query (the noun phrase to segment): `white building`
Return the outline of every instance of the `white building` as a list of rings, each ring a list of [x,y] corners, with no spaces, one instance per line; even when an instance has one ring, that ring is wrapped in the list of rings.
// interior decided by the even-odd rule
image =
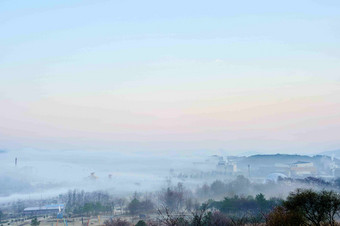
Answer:
[[[305,176],[314,175],[316,172],[316,168],[315,168],[313,163],[311,162],[298,161],[298,162],[293,163],[290,168],[290,172],[292,176]]]

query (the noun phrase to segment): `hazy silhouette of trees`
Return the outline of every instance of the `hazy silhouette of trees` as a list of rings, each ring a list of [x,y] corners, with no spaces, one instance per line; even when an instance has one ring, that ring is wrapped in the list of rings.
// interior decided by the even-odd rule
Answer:
[[[211,184],[210,189],[212,194],[215,195],[225,194],[227,189],[227,185],[222,182],[218,180],[217,180]]]
[[[283,200],[275,199],[268,199],[270,200],[265,199],[264,195],[262,194],[258,194],[255,199],[251,196],[245,197],[236,196],[230,197],[225,197],[224,200],[220,201],[216,201],[210,200],[210,204],[209,202],[210,207],[216,208],[217,209],[224,213],[236,213],[240,212],[247,213],[258,213],[263,212],[270,211],[276,206],[280,205],[282,201]]]
[[[158,221],[158,225],[171,226],[189,226],[189,221],[185,218],[187,218],[186,214],[183,212],[182,212],[171,210],[165,207],[166,208],[161,209],[158,209],[158,216],[159,214]]]
[[[202,198],[214,198],[218,197],[229,196],[237,194],[248,194],[250,190],[256,190],[252,188],[252,185],[248,179],[243,176],[240,175],[235,178],[236,179],[228,183],[217,180],[213,182],[210,186],[206,184],[205,184],[197,189],[196,192],[197,195]]]
[[[128,203],[128,207],[127,207],[130,213],[130,214],[134,215],[142,213],[149,213],[154,211],[155,209],[154,203],[153,203],[148,195],[145,195],[141,202],[140,199],[139,194],[135,193],[133,198],[129,204]]]
[[[325,206],[326,210],[326,214],[327,216],[328,222],[331,226],[335,225],[335,215],[339,215],[340,209],[340,196],[339,194],[334,192],[335,191],[322,191],[320,195],[321,195],[323,204]]]
[[[114,209],[115,201],[108,193],[99,191],[92,192],[88,192],[73,190],[72,192],[71,190],[66,194],[60,196],[61,201],[65,203],[67,207],[66,210],[68,213],[81,214],[91,215],[95,215],[99,213],[111,213],[112,215]]]
[[[34,217],[31,221],[31,226],[36,226],[40,225],[40,221],[37,220],[37,217]]]
[[[228,226],[255,225],[259,225],[265,222],[263,215],[252,215],[248,213],[243,213],[239,215],[233,215],[229,216],[219,211],[213,210],[210,209],[208,204],[203,204],[200,208],[195,210],[190,213],[186,212],[171,211],[166,208],[162,210],[158,210],[159,216],[159,221],[153,225],[175,226],[179,225],[182,226]]]
[[[178,183],[177,186],[173,187],[169,187],[165,189],[162,190],[159,195],[159,199],[162,205],[167,208],[171,210],[178,210],[182,208],[183,208],[185,201],[185,191],[183,185],[184,184]]]
[[[107,226],[131,226],[132,224],[127,221],[123,219],[117,218],[113,219],[111,219],[104,222],[104,225]]]
[[[135,226],[147,226],[147,223],[142,220],[139,220]]]
[[[290,212],[300,213],[303,218],[307,224],[311,225],[315,225],[319,226],[323,223],[327,223],[330,225],[335,225],[335,215],[339,214],[340,208],[340,195],[332,191],[325,191],[317,192],[310,189],[304,190],[299,189],[295,192],[292,192],[287,198],[287,200],[282,205]]]
[[[208,212],[206,217],[208,224],[208,225],[219,226],[226,226],[233,225],[233,223],[231,219],[229,218],[224,214],[219,211],[215,211],[213,212]]]
[[[4,215],[2,211],[0,209],[0,224],[2,220],[2,219]]]
[[[128,209],[130,213],[134,215],[134,214],[138,214],[140,210],[141,205],[139,200],[137,198],[133,198],[131,202],[128,205]]]
[[[271,226],[289,226],[304,225],[305,222],[302,215],[298,212],[289,211],[284,208],[285,207],[279,206],[278,206],[271,212],[266,216],[266,225]]]

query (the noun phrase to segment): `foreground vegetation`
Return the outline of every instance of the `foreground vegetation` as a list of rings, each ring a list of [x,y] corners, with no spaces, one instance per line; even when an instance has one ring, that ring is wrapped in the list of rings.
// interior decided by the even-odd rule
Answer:
[[[205,184],[194,191],[186,188],[180,183],[152,193],[134,193],[132,197],[128,198],[115,197],[105,192],[98,191],[94,192],[70,191],[66,194],[59,195],[58,201],[66,204],[64,216],[69,219],[82,218],[97,218],[99,214],[106,217],[105,226],[158,225],[201,226],[224,225],[266,225],[270,226],[291,225],[313,225],[317,226],[326,225],[337,225],[336,219],[340,216],[340,198],[338,192],[338,183],[332,183],[313,178],[308,178],[298,181],[303,189],[297,189],[283,198],[275,197],[268,198],[262,193],[244,196],[249,189],[260,191],[264,188],[268,189],[295,183],[297,181],[287,180],[282,180],[277,183],[257,184],[250,183],[248,179],[239,176],[234,181],[228,182],[216,181],[209,185]],[[17,212],[19,217],[27,203],[20,202],[13,205],[13,211]],[[0,212],[0,220],[7,218],[5,222],[9,222],[5,212]],[[58,200],[44,200],[40,205],[56,202]],[[305,185],[310,185],[314,190]]]
[[[338,224],[334,218],[340,214],[340,195],[332,191],[322,191],[318,192],[311,190],[298,190],[289,195],[285,201],[281,200],[266,200],[262,194],[257,195],[255,199],[251,197],[245,198],[236,197],[230,198],[226,198],[221,201],[213,201],[202,204],[199,209],[191,212],[185,211],[172,211],[167,208],[158,211],[158,218],[155,220],[144,221],[142,220],[135,224],[137,226],[155,225],[176,226],[217,226],[250,225],[285,226],[310,225],[318,226],[325,225],[333,226]],[[129,226],[134,225],[127,221],[117,218],[105,222],[105,226]]]

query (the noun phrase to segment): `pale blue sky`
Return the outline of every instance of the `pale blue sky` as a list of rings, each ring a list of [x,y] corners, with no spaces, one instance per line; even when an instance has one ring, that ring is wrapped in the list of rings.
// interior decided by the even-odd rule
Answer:
[[[123,141],[125,150],[134,149],[148,150],[189,149],[224,149],[233,151],[256,150],[291,152],[309,152],[321,151],[340,147],[340,142],[335,134],[340,133],[340,1],[143,1],[122,1],[92,0],[27,1],[1,0],[0,7],[0,132],[2,148],[25,147],[42,148],[51,147],[60,148],[82,147],[118,148]]]

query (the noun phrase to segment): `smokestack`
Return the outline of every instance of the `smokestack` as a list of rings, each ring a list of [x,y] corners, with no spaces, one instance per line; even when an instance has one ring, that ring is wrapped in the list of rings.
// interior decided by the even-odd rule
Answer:
[[[250,164],[248,164],[248,178],[250,178]]]
[[[15,159],[15,166],[17,166],[17,156]]]

